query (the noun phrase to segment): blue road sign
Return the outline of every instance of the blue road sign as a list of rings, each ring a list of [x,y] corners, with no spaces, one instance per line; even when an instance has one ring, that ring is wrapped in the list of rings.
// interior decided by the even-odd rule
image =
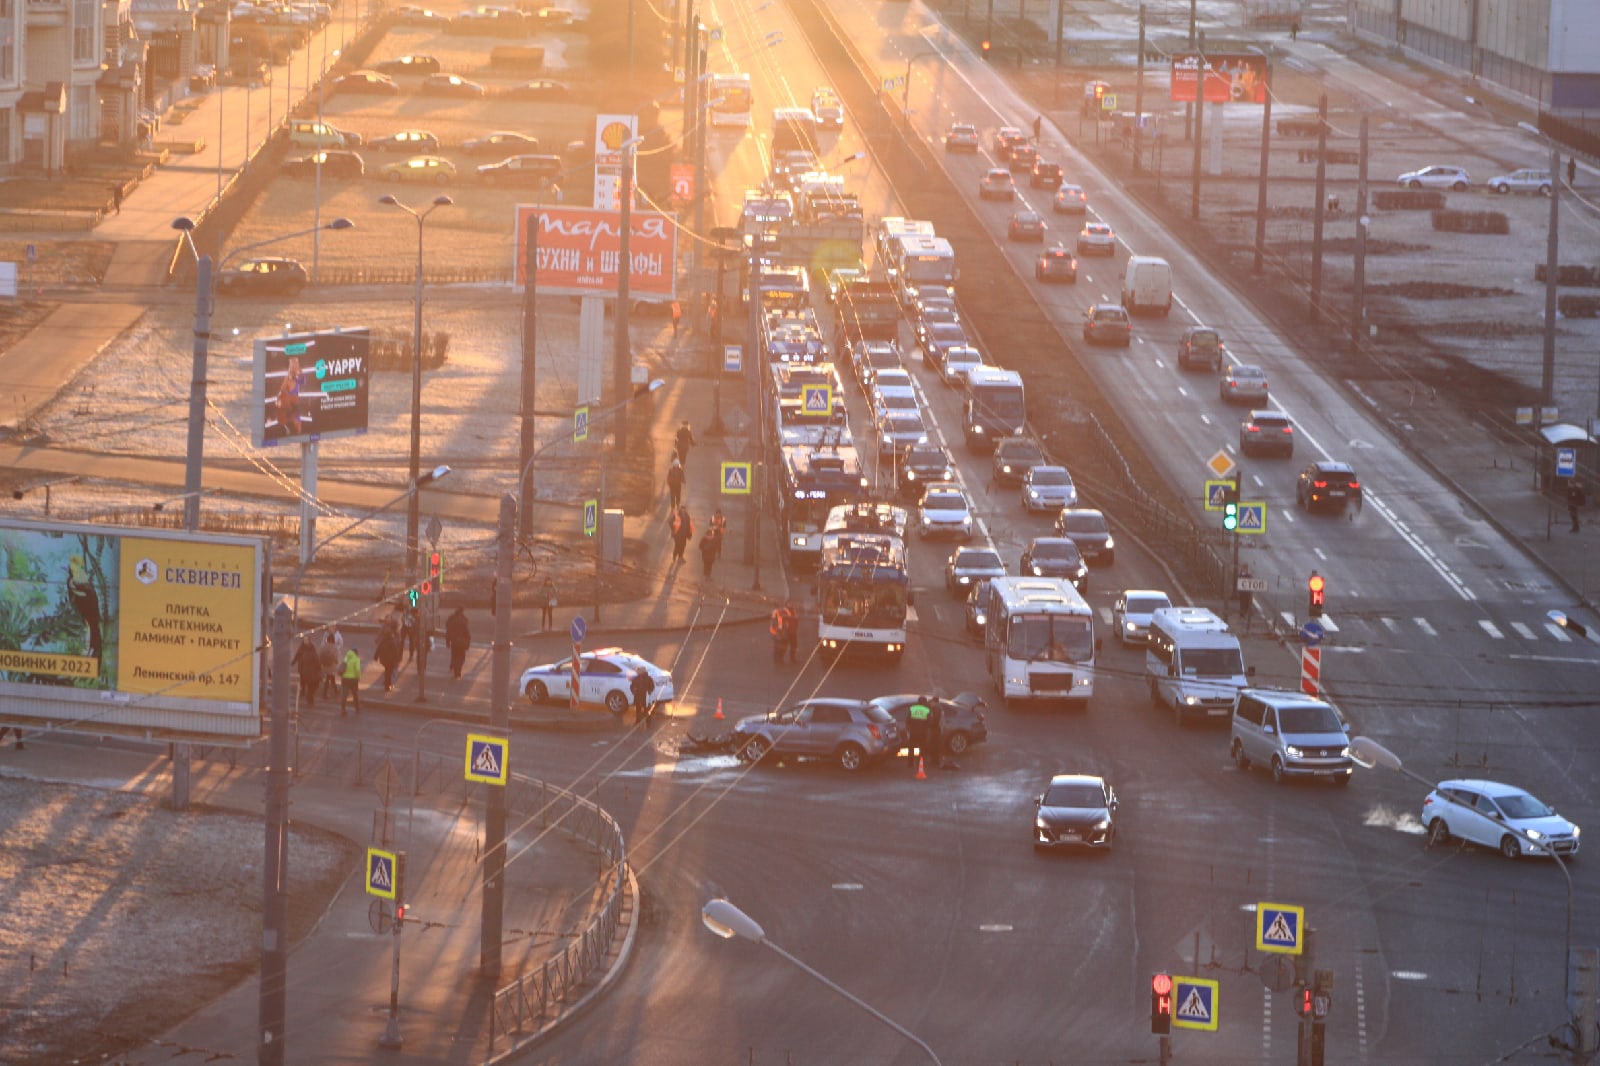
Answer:
[[[1299,628],[1299,637],[1307,647],[1317,647],[1326,635],[1326,629],[1321,623],[1314,620],[1308,620]]]
[[[569,627],[569,633],[571,640],[574,645],[580,645],[586,637],[586,622],[582,615],[573,617]]]
[[[804,384],[801,390],[801,410],[804,415],[826,417],[832,413],[833,407],[832,387],[828,384]]]
[[[1218,1030],[1218,1007],[1219,983],[1215,981],[1183,976],[1173,976],[1174,988],[1172,1025],[1177,1028],[1210,1031]]]
[[[1264,533],[1266,529],[1266,506],[1264,502],[1239,502],[1237,533]]]
[[[1576,448],[1563,447],[1557,449],[1556,472],[1557,477],[1569,478],[1575,476],[1576,470]]]
[[[1283,954],[1300,955],[1303,949],[1302,932],[1304,925],[1304,908],[1292,905],[1262,902],[1256,905],[1257,923],[1256,947],[1259,951]]]
[[[583,532],[585,536],[592,537],[596,535],[598,523],[598,501],[594,499],[584,500],[583,511]]]
[[[1230,480],[1219,480],[1207,479],[1205,483],[1205,511],[1219,511],[1223,509],[1228,493],[1234,487],[1234,482]]]
[[[735,374],[742,373],[743,355],[742,345],[724,345],[724,355],[723,372]]]
[[[366,893],[394,901],[397,892],[396,877],[396,854],[391,852],[369,847],[366,852],[365,879]]]
[[[748,462],[725,461],[720,464],[721,494],[747,495],[751,493],[752,464]]]
[[[588,406],[581,406],[574,411],[573,434],[574,443],[580,443],[586,441],[588,436],[589,410]]]
[[[508,738],[468,733],[467,737],[466,760],[464,775],[466,780],[474,782],[505,785],[508,778]]]

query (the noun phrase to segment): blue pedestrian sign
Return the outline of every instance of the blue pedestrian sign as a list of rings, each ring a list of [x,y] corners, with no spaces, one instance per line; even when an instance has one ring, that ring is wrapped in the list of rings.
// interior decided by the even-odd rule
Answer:
[[[721,486],[721,493],[732,495],[747,495],[751,494],[752,464],[748,462],[725,461],[720,464]]]
[[[581,645],[586,636],[586,622],[582,615],[578,615],[573,618],[569,627],[569,633],[571,641],[574,645]]]
[[[366,893],[385,899],[395,900],[397,895],[397,857],[395,853],[369,847],[366,852],[365,877]]]
[[[1321,623],[1314,620],[1309,620],[1302,624],[1299,630],[1300,639],[1307,647],[1317,647],[1326,635],[1326,629]]]
[[[1576,449],[1568,447],[1557,448],[1556,469],[1556,476],[1564,478],[1574,477],[1576,472]]]
[[[585,536],[592,537],[596,535],[598,523],[598,501],[594,499],[584,500],[583,509],[583,532]]]
[[[506,785],[508,776],[508,738],[468,733],[466,740],[466,754],[465,779],[472,782]]]
[[[1303,949],[1302,932],[1304,925],[1304,907],[1263,902],[1256,905],[1257,925],[1256,947],[1259,951],[1282,954],[1300,955]]]
[[[1172,1025],[1177,1028],[1210,1031],[1218,1030],[1218,1008],[1219,982],[1187,976],[1173,976],[1174,988]]]
[[[1266,506],[1264,502],[1239,502],[1238,507],[1238,522],[1236,532],[1241,533],[1250,533],[1258,534],[1266,532]]]
[[[1205,483],[1205,501],[1204,508],[1208,511],[1218,511],[1222,510],[1227,500],[1228,493],[1234,486],[1234,482],[1230,480],[1217,480],[1207,479]]]
[[[833,408],[832,386],[828,384],[804,384],[801,390],[801,413],[806,416],[827,417],[832,414]]]
[[[725,345],[723,356],[723,369],[725,373],[736,374],[742,373],[743,359],[743,351],[741,345]]]
[[[574,443],[581,443],[586,441],[588,436],[589,410],[588,406],[581,406],[574,411],[573,434]]]

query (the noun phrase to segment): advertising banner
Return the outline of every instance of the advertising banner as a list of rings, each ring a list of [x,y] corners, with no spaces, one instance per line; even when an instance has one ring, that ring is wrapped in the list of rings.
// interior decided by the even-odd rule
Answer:
[[[606,114],[596,114],[594,146],[595,156],[593,195],[592,203],[598,209],[620,210],[620,188],[623,163],[622,146],[637,135],[638,117],[634,115]]]
[[[514,264],[517,285],[526,285],[526,245],[530,224],[537,224],[537,284],[540,295],[615,295],[618,289],[620,260],[620,213],[589,208],[527,204],[516,207]],[[672,298],[675,292],[676,224],[672,216],[652,211],[631,212],[630,259],[630,295],[641,298]]]
[[[316,441],[368,432],[370,332],[362,328],[254,340],[254,393],[257,415],[253,420],[253,439],[256,447]]]
[[[81,525],[54,525],[5,520],[0,521],[0,694],[9,713],[109,725],[231,736],[259,735],[258,709],[262,545],[246,538]],[[219,715],[236,720],[220,728],[204,720]]]
[[[1210,102],[1264,103],[1266,98],[1266,58],[1256,53],[1211,53],[1203,56],[1197,53],[1174,53],[1172,59],[1170,100],[1177,102],[1193,102],[1196,98],[1196,87],[1203,64],[1205,69],[1204,100]]]

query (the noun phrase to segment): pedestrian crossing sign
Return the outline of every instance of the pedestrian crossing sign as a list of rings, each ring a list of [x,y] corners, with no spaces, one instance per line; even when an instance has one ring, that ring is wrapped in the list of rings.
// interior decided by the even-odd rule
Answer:
[[[1208,511],[1218,511],[1222,510],[1226,501],[1228,492],[1233,488],[1234,482],[1230,480],[1220,480],[1206,479],[1205,484],[1205,499],[1204,508]]]
[[[721,484],[721,494],[749,495],[751,491],[752,466],[750,462],[725,461],[720,464]]]
[[[825,384],[802,384],[801,394],[802,404],[801,403],[802,414],[806,416],[827,417],[832,414],[833,408],[832,385]]]
[[[1264,502],[1240,502],[1238,506],[1238,521],[1236,532],[1244,533],[1260,534],[1266,532],[1266,506]]]
[[[1256,935],[1256,948],[1261,951],[1281,954],[1300,955],[1303,949],[1302,932],[1304,925],[1304,907],[1264,902],[1256,905],[1257,926]]]
[[[583,532],[585,536],[592,537],[596,535],[598,522],[598,499],[586,499],[583,505]]]
[[[586,441],[588,436],[589,410],[588,406],[579,406],[574,413],[574,420],[573,439],[575,443],[581,443]]]
[[[467,734],[465,779],[472,782],[506,785],[508,777],[508,738],[474,734]]]
[[[365,882],[367,893],[384,899],[395,900],[397,896],[397,857],[395,853],[369,847],[366,851]]]
[[[1174,976],[1173,1014],[1172,1025],[1177,1028],[1210,1031],[1218,1030],[1218,1006],[1219,982],[1186,976]]]

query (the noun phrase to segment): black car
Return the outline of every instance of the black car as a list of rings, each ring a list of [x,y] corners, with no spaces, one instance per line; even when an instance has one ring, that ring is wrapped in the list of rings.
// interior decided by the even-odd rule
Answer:
[[[1019,485],[1033,467],[1048,462],[1039,444],[1031,438],[1019,436],[999,438],[992,455],[992,475],[995,482],[1002,485]]]
[[[1362,490],[1353,468],[1347,463],[1335,461],[1319,461],[1309,465],[1299,473],[1296,488],[1297,505],[1309,512],[1319,507],[1340,506],[1353,502],[1360,506],[1362,499]]]
[[[958,756],[968,751],[973,744],[985,742],[987,738],[987,726],[983,709],[987,704],[979,695],[967,692],[949,699],[937,698],[941,714],[941,736],[946,754]],[[903,731],[909,735],[909,708],[923,699],[923,695],[907,694],[877,697],[868,703],[889,713]]]
[[[462,151],[469,155],[503,158],[513,154],[537,153],[540,143],[537,137],[515,131],[496,131],[482,136],[469,139],[462,144]]]
[[[1069,580],[1080,593],[1086,591],[1088,582],[1088,568],[1077,546],[1071,539],[1064,537],[1037,537],[1032,540],[1023,551],[1019,564],[1019,573],[1024,576],[1057,578]]]
[[[563,83],[546,79],[537,79],[503,90],[499,95],[501,99],[535,101],[557,101],[569,99],[572,94],[570,88]]]
[[[1063,183],[1063,168],[1058,164],[1041,160],[1034,163],[1030,179],[1031,186],[1035,188],[1056,189]]]
[[[1114,564],[1114,539],[1104,514],[1100,510],[1085,508],[1064,508],[1057,516],[1055,523],[1055,533],[1074,541],[1086,562]]]
[[[477,169],[478,179],[486,184],[518,185],[532,187],[557,182],[565,169],[559,156],[538,154],[527,154],[510,157],[497,163],[480,165]]]
[[[1252,411],[1249,418],[1241,423],[1239,433],[1239,447],[1242,454],[1272,454],[1292,456],[1294,447],[1294,430],[1288,415],[1280,411]]]
[[[244,295],[249,296],[274,295],[297,296],[309,282],[309,275],[301,263],[293,259],[278,257],[261,257],[244,261],[239,266],[222,271],[217,280],[217,292],[223,295]]]
[[[898,454],[897,463],[900,494],[915,501],[921,498],[922,486],[929,483],[950,480],[954,467],[946,450],[936,444],[925,442],[918,442],[905,445]]]
[[[285,161],[281,170],[286,176],[307,179],[316,178],[319,164],[323,179],[337,179],[360,178],[364,173],[364,161],[359,154],[349,151],[332,150],[319,152]]]
[[[991,579],[982,579],[973,586],[966,602],[965,617],[965,630],[968,635],[983,640],[987,628],[988,614],[992,606],[993,596],[993,583]]]
[[[1118,801],[1114,790],[1099,776],[1084,774],[1058,774],[1053,776],[1045,792],[1037,797],[1033,843],[1036,851],[1061,847],[1083,847],[1106,850],[1113,846],[1116,834],[1115,817]]]
[[[439,73],[442,68],[439,59],[428,55],[407,55],[380,62],[371,69],[390,76],[401,75],[429,75]]]

